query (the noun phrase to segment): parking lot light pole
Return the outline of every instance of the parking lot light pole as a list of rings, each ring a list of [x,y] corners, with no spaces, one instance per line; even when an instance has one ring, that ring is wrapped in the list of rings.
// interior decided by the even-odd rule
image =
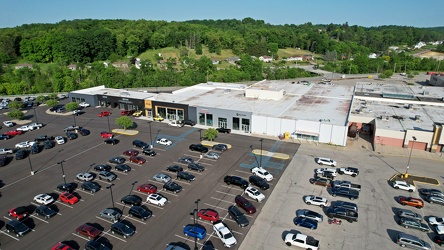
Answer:
[[[111,133],[110,125],[109,116],[110,115],[106,116],[108,121],[108,127],[109,131],[107,132]]]
[[[111,184],[105,188],[110,190],[110,191],[112,203],[112,207],[114,208],[115,206],[114,205],[114,201],[113,197],[112,188],[115,184]]]
[[[262,168],[262,154],[263,156],[262,145],[263,139],[260,139],[261,144],[260,155],[260,164],[259,168]]]
[[[30,168],[31,172],[31,175],[34,175],[35,174],[32,167],[31,161],[30,157],[31,159],[31,153],[29,153],[28,158]]]
[[[256,156],[257,155],[253,153],[253,145],[250,145],[250,147],[251,151],[255,158],[256,162],[258,166],[259,167],[260,167],[259,162]]]
[[[134,190],[134,186],[137,182],[138,184],[138,181],[134,181],[132,184],[131,191],[130,189],[129,195],[131,195],[133,188]]]
[[[75,127],[76,125],[76,114],[73,113],[74,125]]]
[[[202,134],[202,129],[197,130],[199,131],[199,142],[203,141],[202,140],[202,136],[201,132]]]
[[[65,162],[65,160],[63,160],[57,163],[57,164],[61,165],[63,180],[64,178],[64,183],[66,186],[66,179],[63,166],[63,162]]]
[[[148,121],[150,134],[150,148],[153,148],[153,143],[152,132],[151,125],[152,121]]]
[[[417,138],[414,136],[412,136],[413,141],[412,144],[411,150],[409,156],[408,163],[406,169],[406,171],[404,177],[406,178],[408,177],[408,173],[411,157],[414,146],[415,141],[416,143]]]
[[[154,142],[153,143],[157,141],[157,138],[161,130],[158,130],[156,135],[154,139]]]
[[[196,210],[194,212],[194,231],[196,231],[195,226],[196,228],[196,224],[197,214],[199,210],[198,209],[198,204],[200,200],[201,199],[197,199],[195,202],[196,206]],[[197,241],[197,237],[194,237],[194,244],[195,242],[194,250],[198,250]]]
[[[35,109],[35,107],[33,107],[33,109],[35,117],[36,123],[38,123],[37,115]]]

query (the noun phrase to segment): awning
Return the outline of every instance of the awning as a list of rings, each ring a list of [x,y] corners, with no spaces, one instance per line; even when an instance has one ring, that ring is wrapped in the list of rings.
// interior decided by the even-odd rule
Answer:
[[[295,134],[298,134],[309,135],[314,136],[319,136],[319,133],[307,131],[303,131],[297,130],[296,129]]]

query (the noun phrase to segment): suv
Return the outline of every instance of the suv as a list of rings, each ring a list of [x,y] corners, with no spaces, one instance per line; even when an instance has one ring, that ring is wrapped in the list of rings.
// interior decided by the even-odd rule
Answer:
[[[188,169],[194,170],[198,172],[201,172],[205,170],[205,167],[197,163],[189,163],[188,165]]]
[[[96,165],[94,168],[94,170],[99,171],[109,171],[113,168],[109,165],[105,164],[99,164],[101,165]]]
[[[319,157],[316,159],[316,163],[320,165],[336,166],[337,165],[336,161],[333,160],[328,158]]]
[[[144,206],[132,206],[128,212],[129,216],[132,217],[134,216],[135,217],[139,218],[143,220],[146,220],[152,217],[152,211],[151,211],[147,208]]]
[[[114,234],[116,233],[121,235],[125,238],[129,237],[133,235],[134,235],[135,231],[134,229],[125,224],[121,222],[117,222],[111,225],[111,233]]]
[[[87,129],[81,128],[78,130],[79,134],[81,134],[82,136],[86,136],[90,134],[90,131]]]
[[[228,175],[224,177],[224,182],[228,185],[232,184],[241,187],[243,189],[245,189],[249,184],[246,180],[240,177],[236,176],[228,176]]]
[[[256,212],[256,209],[252,203],[248,201],[248,200],[240,195],[238,195],[235,197],[235,201],[236,205],[240,207],[245,210],[248,214],[252,214]]]
[[[228,134],[231,133],[231,129],[227,128],[217,128],[216,130],[220,133]]]
[[[181,191],[182,191],[182,187],[178,184],[174,182],[170,181],[170,182],[165,183],[163,187],[163,190],[166,190],[171,191],[175,193],[177,193]]]
[[[44,149],[50,149],[54,147],[55,145],[55,143],[51,140],[45,140],[43,143]]]
[[[100,180],[104,179],[108,181],[109,182],[110,182],[116,179],[117,177],[117,175],[111,172],[106,171],[102,171],[100,172],[99,172],[98,176]]]
[[[43,142],[47,140],[54,140],[54,137],[52,136],[42,135],[37,137],[33,140],[36,142]]]
[[[189,147],[190,150],[192,151],[196,151],[202,153],[206,153],[208,152],[208,148],[204,146],[201,144],[191,144]]]
[[[357,168],[351,167],[348,167],[344,168],[339,168],[338,171],[339,174],[344,175],[342,174],[351,175],[353,177],[357,177],[355,176],[359,175],[359,169]]]
[[[76,133],[68,132],[67,131],[66,135],[69,140],[73,140],[78,138],[78,135]]]
[[[238,224],[241,227],[245,227],[249,225],[249,221],[248,220],[242,212],[235,206],[230,206],[228,209],[228,211],[230,218],[235,220]]]
[[[194,121],[188,120],[184,120],[180,122],[184,125],[194,126],[196,123]]]
[[[10,232],[14,233],[17,237],[20,237],[31,231],[29,227],[23,223],[19,221],[15,220],[10,220],[6,225],[6,232]]]
[[[311,178],[309,181],[311,184],[318,185],[326,187],[331,187],[332,185],[332,181],[330,179],[318,177],[314,177],[316,178]]]
[[[80,129],[80,127],[78,126],[71,125],[69,126],[64,128],[64,132],[66,132]]]
[[[359,221],[358,220],[358,213],[353,211],[348,210],[343,208],[328,208],[326,212],[326,214],[329,218],[333,218],[333,217],[337,218],[341,218],[346,220],[350,223]]]
[[[422,217],[421,215],[410,210],[404,209],[399,209],[398,214],[397,212],[398,217],[403,218],[407,218],[419,221],[420,222],[422,221]]]
[[[397,239],[396,243],[402,247],[406,247],[414,249],[419,249],[430,250],[431,248],[431,246],[426,242],[422,240],[415,236],[403,233],[399,233],[396,238]]]
[[[212,146],[212,150],[220,151],[223,152],[227,150],[228,149],[227,145],[223,144],[217,144]]]
[[[351,200],[358,199],[359,197],[359,191],[353,189],[340,187],[338,188],[332,188],[330,191],[331,195],[335,197],[338,196],[349,198]]]
[[[333,208],[340,208],[345,209],[351,211],[358,212],[358,208],[356,204],[354,203],[343,201],[337,201],[332,204]]]
[[[258,176],[257,176],[254,175],[249,177],[249,182],[254,185],[258,187],[263,190],[265,190],[269,189],[269,185],[265,180]]]
[[[133,144],[133,147],[136,147],[144,149],[149,147],[150,146],[146,143],[140,140],[134,140],[132,144]]]
[[[399,221],[399,225],[405,228],[412,228],[426,232],[430,231],[430,228],[425,224],[413,219],[405,218],[401,218]]]
[[[122,215],[122,213],[121,212],[114,208],[108,208],[104,209],[99,213],[100,217],[111,220],[111,221],[115,222],[119,221]]]
[[[409,197],[405,197],[401,196],[399,199],[400,204],[402,205],[406,205],[415,207],[419,209],[424,207],[424,201],[418,198]]]
[[[195,176],[187,172],[183,171],[179,171],[177,174],[177,175],[176,179],[180,180],[183,179],[187,181],[188,182],[194,181],[195,180]]]

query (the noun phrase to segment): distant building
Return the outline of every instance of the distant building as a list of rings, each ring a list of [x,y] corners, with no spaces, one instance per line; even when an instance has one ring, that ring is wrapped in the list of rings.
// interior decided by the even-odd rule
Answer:
[[[32,64],[24,63],[20,64],[19,64],[15,66],[15,69],[29,68],[31,69],[33,68]]]
[[[421,41],[422,42],[420,42],[414,46],[414,49],[418,49],[423,47],[427,44],[425,43]]]
[[[431,75],[429,82],[429,84],[435,86],[439,86],[443,87],[444,85],[444,76],[436,74],[432,74],[434,75]]]
[[[269,63],[273,61],[273,58],[270,56],[260,56],[259,59],[260,60],[264,62]]]
[[[303,61],[303,57],[301,56],[291,56],[286,59],[284,60],[289,61]]]
[[[140,58],[136,58],[134,64],[137,69],[140,69],[141,67],[141,62]]]
[[[77,65],[75,64],[71,64],[67,66],[69,68],[67,69],[73,70],[73,71],[77,69]]]
[[[233,56],[228,58],[227,57],[226,62],[230,63],[234,63],[241,60],[240,57],[236,56]]]

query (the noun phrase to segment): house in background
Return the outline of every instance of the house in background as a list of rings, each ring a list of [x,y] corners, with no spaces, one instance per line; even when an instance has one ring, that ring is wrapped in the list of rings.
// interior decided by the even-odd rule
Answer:
[[[73,70],[73,71],[77,69],[77,65],[75,64],[71,64],[67,66],[69,68],[67,69]]]
[[[29,68],[31,69],[33,68],[32,64],[24,63],[20,64],[19,64],[15,66],[15,69]]]
[[[270,56],[261,56],[260,55],[259,60],[264,62],[269,63],[273,61],[273,58]]]

